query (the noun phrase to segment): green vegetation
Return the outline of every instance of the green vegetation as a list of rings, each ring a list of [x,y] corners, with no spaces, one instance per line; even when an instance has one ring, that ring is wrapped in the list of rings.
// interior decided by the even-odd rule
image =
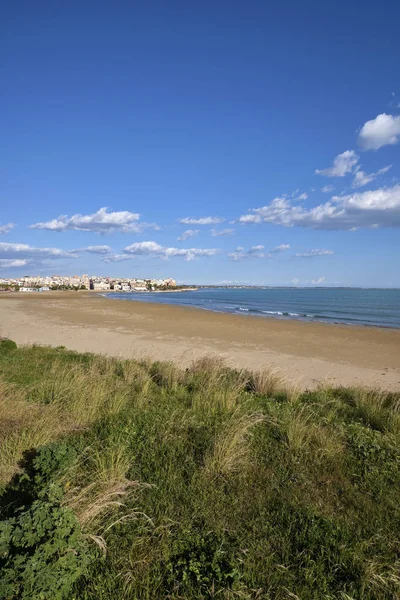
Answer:
[[[400,395],[358,389],[324,388],[306,393],[287,386],[275,372],[232,371],[216,358],[203,358],[185,371],[172,364],[111,359],[55,348],[10,346],[0,343],[0,599],[65,600],[243,599],[360,600],[398,599],[400,595]]]
[[[81,286],[75,285],[62,284],[58,285],[54,284],[55,285],[51,285],[50,289],[53,291],[61,291],[72,290],[74,291],[85,290],[87,289],[85,285],[79,285]],[[39,286],[34,286],[37,287],[41,287]]]
[[[0,341],[0,353],[4,353],[11,350],[15,350],[17,347],[16,343],[12,340],[5,338],[1,338]]]

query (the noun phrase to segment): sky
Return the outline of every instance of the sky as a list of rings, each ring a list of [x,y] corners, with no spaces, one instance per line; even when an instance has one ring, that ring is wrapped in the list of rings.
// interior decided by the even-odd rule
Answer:
[[[0,27],[1,126],[0,149],[0,277],[34,274],[83,274],[117,277],[174,277],[179,283],[276,285],[400,287],[400,38],[398,31],[400,4],[385,0],[379,3],[337,2],[331,5],[318,2],[213,1],[77,2],[23,1],[4,5]]]

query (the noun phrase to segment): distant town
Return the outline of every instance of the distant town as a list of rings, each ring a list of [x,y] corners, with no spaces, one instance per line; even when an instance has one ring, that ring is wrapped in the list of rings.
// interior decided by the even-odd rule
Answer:
[[[144,292],[151,291],[178,290],[183,289],[183,286],[177,286],[176,282],[173,278],[157,279],[125,278],[116,278],[84,275],[64,276],[60,275],[44,276],[26,276],[15,278],[0,278],[0,291],[37,292],[55,290],[68,290],[119,291],[128,292],[126,291]],[[184,286],[185,289],[190,286]]]

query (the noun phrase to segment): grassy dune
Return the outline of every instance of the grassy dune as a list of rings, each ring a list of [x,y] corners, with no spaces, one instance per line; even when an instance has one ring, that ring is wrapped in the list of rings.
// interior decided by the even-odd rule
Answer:
[[[400,597],[400,395],[358,389],[326,388],[306,393],[286,386],[277,373],[229,370],[220,360],[208,356],[182,371],[174,364],[119,360],[43,347],[12,348],[0,346],[0,570],[0,598],[101,600],[172,599],[368,599],[395,599]]]

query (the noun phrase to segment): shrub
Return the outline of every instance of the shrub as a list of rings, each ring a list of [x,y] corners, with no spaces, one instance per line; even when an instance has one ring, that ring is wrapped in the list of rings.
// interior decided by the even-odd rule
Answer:
[[[4,353],[17,349],[17,345],[13,340],[7,339],[0,339],[0,353]]]

